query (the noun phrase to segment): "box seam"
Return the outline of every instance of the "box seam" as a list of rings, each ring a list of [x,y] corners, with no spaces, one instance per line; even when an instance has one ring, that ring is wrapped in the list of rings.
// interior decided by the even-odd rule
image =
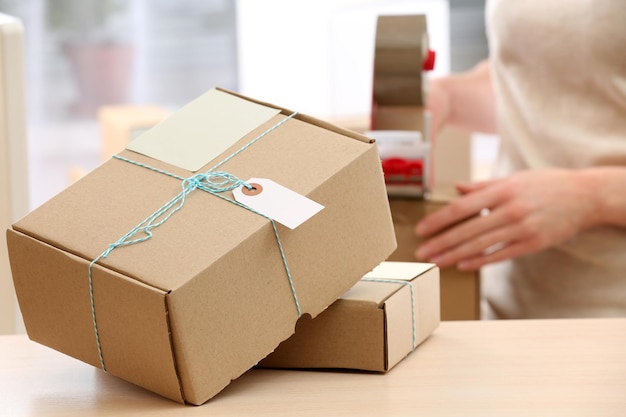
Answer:
[[[168,337],[170,345],[170,350],[175,374],[177,379],[181,397],[184,403],[187,403],[184,388],[180,374],[177,358],[174,341],[171,321],[169,311],[169,298],[172,290],[169,290],[164,298],[165,320],[168,332]]]
[[[383,310],[384,323],[383,324],[383,339],[384,337],[383,344],[384,347],[383,352],[383,360],[384,372],[387,372],[389,369],[389,348],[388,343],[389,345],[388,332],[388,317],[384,302],[380,308]],[[397,292],[396,290],[394,294]]]

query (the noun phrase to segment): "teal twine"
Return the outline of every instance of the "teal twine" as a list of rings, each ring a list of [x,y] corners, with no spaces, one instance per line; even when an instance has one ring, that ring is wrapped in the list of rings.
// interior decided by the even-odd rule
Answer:
[[[413,342],[412,351],[416,349],[417,345],[417,326],[415,318],[415,302],[414,289],[413,285],[410,281],[391,279],[364,278],[363,278],[362,277],[362,281],[374,282],[399,284],[409,286],[411,295],[412,328],[413,336],[412,334]]]
[[[259,135],[205,172],[186,178],[115,154],[113,158],[172,177],[181,181],[181,192],[167,202],[119,239],[113,243],[89,264],[88,273],[90,302],[92,318],[98,354],[102,371],[107,372],[101,345],[95,310],[95,300],[93,288],[93,266],[100,260],[108,257],[114,249],[143,242],[152,238],[153,234],[152,230],[165,223],[179,210],[183,207],[187,197],[192,191],[199,189],[252,212],[267,219],[272,227],[287,276],[297,312],[298,318],[301,317],[301,310],[294,283],[286,258],[281,240],[274,220],[246,205],[219,194],[227,191],[231,191],[241,186],[251,189],[251,185],[229,173],[214,170],[227,162],[296,115],[296,111]]]

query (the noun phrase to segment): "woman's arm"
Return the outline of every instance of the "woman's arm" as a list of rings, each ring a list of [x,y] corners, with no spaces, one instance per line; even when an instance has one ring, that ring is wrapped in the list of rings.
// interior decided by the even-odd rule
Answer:
[[[488,61],[482,61],[472,69],[466,72],[445,77],[432,79],[429,84],[428,101],[428,107],[432,114],[432,121],[433,137],[437,136],[438,132],[447,124],[458,126],[471,131],[478,131],[486,133],[496,133],[494,95],[491,80],[491,69]]]
[[[626,194],[624,191],[626,188],[626,167],[597,167],[584,169],[580,171],[580,176],[585,186],[591,190],[592,194],[591,199],[595,202],[596,212],[593,218],[592,225],[611,225],[615,226],[626,227]]]

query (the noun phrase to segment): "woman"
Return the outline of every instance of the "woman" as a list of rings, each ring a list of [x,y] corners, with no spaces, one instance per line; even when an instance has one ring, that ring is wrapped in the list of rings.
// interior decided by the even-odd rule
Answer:
[[[497,132],[502,140],[494,181],[457,185],[462,197],[421,221],[416,228],[416,233],[429,239],[416,251],[418,258],[443,266],[456,265],[463,270],[474,270],[499,261],[497,267],[483,270],[485,307],[483,317],[509,318],[626,316],[626,8],[620,0],[524,0],[488,0],[486,13],[491,57],[469,72],[431,81],[429,100],[435,132],[447,123],[485,132]]]

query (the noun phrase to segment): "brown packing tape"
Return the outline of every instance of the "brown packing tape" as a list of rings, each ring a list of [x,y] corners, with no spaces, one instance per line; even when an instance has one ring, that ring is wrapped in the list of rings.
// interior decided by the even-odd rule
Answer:
[[[424,108],[415,106],[382,106],[378,105],[373,108],[372,117],[372,130],[404,130],[424,132],[425,125],[424,120]]]
[[[403,75],[405,74],[379,74],[374,82],[373,90],[376,104],[380,106],[402,106],[423,106],[426,104],[422,98],[422,93],[416,93],[422,89],[422,82],[421,78],[417,78],[411,74]],[[409,94],[406,92],[412,92]]]
[[[422,74],[424,57],[428,48],[427,26],[425,15],[407,15],[405,16],[378,16],[375,45],[373,101],[379,105],[410,105],[423,106],[425,102]]]

